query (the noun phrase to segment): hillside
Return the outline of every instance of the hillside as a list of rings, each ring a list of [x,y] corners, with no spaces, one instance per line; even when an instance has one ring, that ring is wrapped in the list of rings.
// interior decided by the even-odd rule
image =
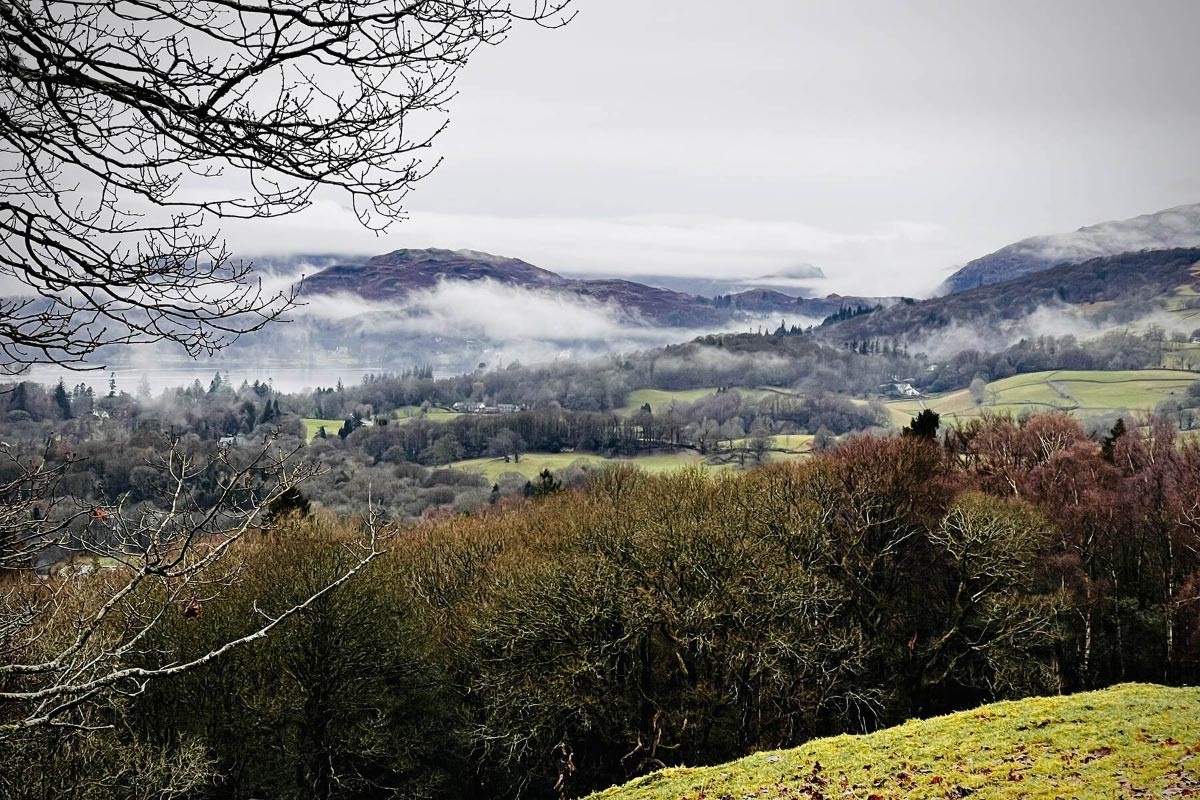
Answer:
[[[987,384],[981,398],[974,397],[969,390],[964,389],[915,400],[891,401],[888,405],[894,424],[904,425],[924,408],[931,409],[949,420],[958,420],[981,416],[986,413],[1017,414],[1035,412],[1066,411],[1083,418],[1152,411],[1159,403],[1171,398],[1182,399],[1190,385],[1200,379],[1200,374],[1187,370],[1154,370],[1069,371],[1063,370],[1020,374]]]
[[[1200,246],[1200,204],[1181,206],[1121,221],[1110,221],[1081,228],[1075,232],[1035,236],[1013,244],[970,262],[949,277],[941,288],[940,293],[950,294],[1001,282],[1066,263],[1075,263],[1094,258],[1138,251]]]
[[[1195,311],[1200,248],[1180,248],[1097,258],[1076,264],[1066,264],[1007,281],[914,303],[903,303],[823,327],[821,336],[831,343],[887,336],[909,342],[920,342],[926,336],[957,325],[974,327],[982,336],[1006,334],[1013,323],[1022,320],[1041,308],[1056,312],[1070,305],[1094,323],[1122,324],[1155,311],[1181,312],[1180,321],[1189,330],[1196,327],[1188,312]]]
[[[935,719],[913,722],[865,736],[843,736],[818,740],[792,750],[758,754],[717,767],[668,769],[593,796],[597,800],[674,800],[709,798],[857,798],[880,800],[895,798],[1079,798],[1172,798],[1200,794],[1200,689],[1127,684],[1099,692],[999,703]]]
[[[326,268],[304,280],[303,294],[310,297],[343,293],[356,295],[367,300],[392,303],[401,302],[415,292],[429,290],[444,282],[490,281],[500,285],[567,295],[609,304],[650,324],[689,327],[708,327],[755,314],[782,314],[799,323],[801,318],[820,319],[846,305],[878,302],[875,298],[843,297],[837,294],[822,298],[804,298],[769,289],[749,289],[726,295],[720,303],[709,297],[620,278],[580,279],[568,278],[517,259],[466,250],[429,249],[425,250],[399,250],[357,263],[346,263]],[[713,286],[726,286],[726,282],[715,282]]]

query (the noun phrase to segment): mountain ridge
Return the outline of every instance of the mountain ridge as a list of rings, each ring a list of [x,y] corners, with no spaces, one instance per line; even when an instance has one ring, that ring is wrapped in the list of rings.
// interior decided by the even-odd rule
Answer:
[[[1121,325],[1157,311],[1167,311],[1170,301],[1192,310],[1200,303],[1200,294],[1184,297],[1181,290],[1188,286],[1190,292],[1200,292],[1200,248],[1175,248],[1099,257],[1023,275],[1004,281],[912,303],[903,303],[821,327],[820,335],[829,341],[852,341],[882,337],[915,343],[926,339],[930,334],[959,325],[993,329],[1025,319],[1039,309],[1074,307],[1088,312],[1097,320]]]
[[[946,279],[937,294],[952,294],[1001,282],[1061,265],[1125,253],[1200,246],[1200,203],[1182,205],[1123,220],[1111,220],[1082,227],[1073,232],[1039,235],[1026,238],[969,262]]]
[[[499,285],[548,292],[613,304],[651,324],[690,327],[721,324],[745,315],[771,313],[799,315],[807,319],[820,319],[839,310],[842,306],[894,300],[890,298],[860,298],[831,294],[823,298],[805,298],[770,289],[756,288],[711,298],[622,278],[569,278],[518,259],[476,251],[433,249],[400,249],[357,262],[331,266],[305,278],[301,294],[311,296],[349,293],[371,302],[402,302],[416,292],[432,290],[445,281],[491,281]]]

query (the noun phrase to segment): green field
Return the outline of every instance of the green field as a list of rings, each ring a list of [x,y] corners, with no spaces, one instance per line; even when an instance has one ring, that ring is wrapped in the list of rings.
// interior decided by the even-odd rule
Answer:
[[[816,740],[793,750],[759,753],[741,760],[714,767],[666,769],[592,796],[596,800],[690,800],[726,798],[855,798],[859,800],[897,800],[901,798],[1061,799],[1169,798],[1200,794],[1200,689],[1127,684],[1100,692],[999,703],[944,717],[909,723],[865,736],[845,736]]]
[[[1026,410],[1037,412],[1063,410],[1085,417],[1121,411],[1146,411],[1172,396],[1182,395],[1190,384],[1200,379],[1200,373],[1175,370],[1135,370],[1131,371],[1052,371],[1019,375],[987,384],[985,401],[979,405],[966,389],[922,399],[924,406],[946,417],[960,419],[979,416],[985,412],[1018,414]],[[887,404],[896,425],[907,424],[923,407],[918,400],[897,400]]]
[[[504,473],[515,472],[532,479],[539,475],[545,468],[555,472],[577,464],[595,467],[608,463],[628,463],[651,472],[661,472],[704,463],[702,459],[696,452],[686,450],[673,453],[655,454],[630,458],[608,459],[594,453],[534,453],[522,454],[519,462],[504,463],[503,458],[483,458],[460,461],[449,465],[455,469],[480,472],[494,482]]]
[[[431,422],[448,422],[464,415],[461,413],[438,408],[433,408],[423,414],[419,406],[404,406],[397,409],[395,414],[399,424],[405,424],[421,418]]]
[[[770,442],[770,447],[775,450],[789,451],[793,453],[810,452],[814,436],[810,434],[781,434],[767,437]],[[733,440],[729,443],[735,448],[744,448],[749,446],[750,438],[746,438]]]
[[[627,416],[637,412],[644,404],[649,403],[654,414],[665,411],[671,403],[688,404],[716,395],[718,387],[707,387],[698,389],[673,391],[652,389],[640,389],[632,391],[627,395],[626,404],[614,412],[620,415]],[[789,390],[770,387],[758,388],[734,387],[744,399],[757,400],[774,395],[790,394]]]
[[[336,436],[338,432],[343,426],[345,421],[341,419],[333,420],[323,419],[303,418],[302,421],[305,429],[306,441],[311,443],[313,439],[317,436],[321,427],[325,427],[327,436]]]

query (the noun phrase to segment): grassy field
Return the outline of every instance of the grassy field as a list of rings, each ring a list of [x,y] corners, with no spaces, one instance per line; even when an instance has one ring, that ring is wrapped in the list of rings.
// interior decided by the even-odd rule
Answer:
[[[772,449],[796,452],[810,452],[814,436],[810,434],[781,434],[768,437]],[[750,438],[734,439],[731,443],[734,448],[743,448],[748,446]]]
[[[1125,410],[1131,411],[1148,410],[1173,395],[1182,395],[1189,385],[1200,378],[1200,374],[1176,370],[1137,370],[1133,371],[1058,371],[1033,373],[1015,376],[987,384],[985,401],[979,405],[966,389],[923,399],[924,406],[950,418],[968,418],[980,415],[986,411],[1017,414],[1025,410],[1038,411],[1064,410],[1083,416],[1096,415]],[[922,409],[921,401],[899,400],[887,404],[896,425],[905,424]]]
[[[553,471],[564,469],[577,463],[592,466],[598,466],[608,463],[629,463],[651,472],[662,472],[703,463],[702,458],[694,451],[685,451],[655,454],[631,458],[607,459],[599,455],[590,453],[534,453],[522,454],[519,462],[505,463],[502,458],[482,458],[455,462],[449,466],[456,469],[482,472],[490,481],[495,481],[504,473],[515,472],[533,479],[545,469]]]
[[[323,419],[303,418],[302,421],[305,429],[306,439],[309,443],[317,436],[321,427],[325,427],[327,436],[336,436],[338,432],[342,427],[345,421],[341,419],[333,420]]]
[[[448,422],[464,415],[460,413],[437,408],[432,408],[423,415],[419,406],[404,406],[397,409],[395,413],[399,424],[405,424],[422,417],[431,422]]]
[[[667,769],[592,796],[596,800],[692,800],[726,798],[856,798],[860,800],[891,800],[901,798],[1003,798],[1037,800],[1200,796],[1200,689],[1127,684],[1101,692],[1000,703],[944,717],[913,722],[865,736],[842,736],[814,741],[796,749],[760,754],[716,767]]]
[[[717,394],[717,387],[707,387],[701,389],[673,391],[650,389],[641,389],[630,392],[627,396],[625,405],[615,411],[618,415],[627,416],[637,412],[644,404],[649,403],[654,414],[665,411],[672,402],[683,404],[692,403]],[[752,388],[736,387],[736,391],[745,399],[757,400],[774,395],[790,394],[790,390],[767,387],[763,388]]]

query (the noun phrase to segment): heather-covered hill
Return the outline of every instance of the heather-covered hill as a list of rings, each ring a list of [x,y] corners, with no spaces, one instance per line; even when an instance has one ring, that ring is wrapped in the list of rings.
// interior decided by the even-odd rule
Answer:
[[[789,316],[792,320],[821,318],[847,305],[876,302],[874,298],[858,298],[833,295],[823,298],[804,298],[771,289],[758,288],[709,297],[621,278],[572,279],[519,260],[468,250],[429,249],[425,250],[399,250],[357,263],[341,264],[327,268],[305,279],[302,293],[310,299],[320,296],[348,294],[383,303],[402,303],[415,293],[432,290],[444,283],[489,281],[495,284],[606,304],[650,325],[702,328],[715,327],[749,315],[768,313]]]

